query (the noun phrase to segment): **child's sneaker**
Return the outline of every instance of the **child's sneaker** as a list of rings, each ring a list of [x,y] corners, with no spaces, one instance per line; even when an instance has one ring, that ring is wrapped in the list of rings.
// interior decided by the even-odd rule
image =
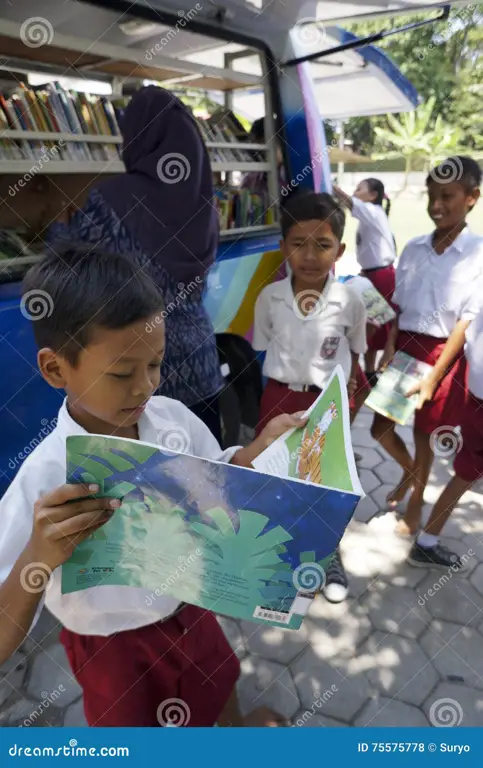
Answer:
[[[454,571],[461,571],[465,570],[465,565],[458,554],[438,542],[434,547],[423,547],[419,544],[415,542],[409,554],[408,559],[409,564],[416,567],[425,567],[438,568],[446,570],[451,568]]]
[[[331,561],[326,573],[326,580],[322,590],[325,597],[329,602],[338,603],[346,599],[348,592],[348,580],[341,558],[339,549],[337,549]]]

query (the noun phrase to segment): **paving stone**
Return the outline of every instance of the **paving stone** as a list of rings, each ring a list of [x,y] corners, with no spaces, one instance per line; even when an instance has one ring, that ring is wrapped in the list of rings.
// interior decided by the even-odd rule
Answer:
[[[428,727],[428,720],[420,709],[395,699],[383,697],[377,697],[368,702],[361,713],[354,722],[354,727]]]
[[[313,648],[309,648],[304,653],[291,667],[292,674],[303,706],[310,711],[316,706],[317,712],[349,723],[356,713],[360,709],[371,694],[371,688],[366,677],[355,664],[351,652],[347,653],[346,658],[336,656],[328,661],[321,659]],[[317,706],[322,701],[321,707]]]
[[[81,696],[82,691],[71,671],[63,645],[58,644],[48,648],[47,652],[36,656],[33,663],[27,689],[28,695],[32,698],[40,700],[50,696],[54,707],[63,707],[69,705]]]
[[[372,685],[386,695],[416,706],[420,705],[438,681],[438,677],[434,669],[416,641],[391,634],[380,632],[375,632],[361,650],[357,661],[360,669],[364,671]]]
[[[303,710],[293,719],[292,723],[293,727],[348,727],[347,723],[343,722],[316,714],[312,714],[310,710]]]
[[[25,677],[27,668],[27,663],[25,654],[20,651],[16,651],[0,668],[0,707],[10,698],[13,693],[19,692]]]
[[[232,648],[235,652],[238,658],[243,658],[247,652],[241,628],[239,622],[228,617],[220,616],[216,616]]]
[[[470,533],[465,535],[462,539],[462,543],[466,548],[468,552],[470,550],[476,554],[474,554],[475,559],[480,563],[483,562],[483,535]]]
[[[339,619],[318,619],[311,614],[305,621],[309,634],[310,645],[316,654],[322,659],[329,660],[347,651],[349,656],[355,652],[357,646],[363,643],[370,635],[372,631],[371,623],[367,615],[357,607],[346,609],[344,613]]]
[[[458,623],[464,625],[476,626],[480,623],[482,603],[481,596],[470,583],[460,576],[449,574],[445,571],[439,571],[433,568],[418,586],[417,591],[419,596],[425,599],[425,606],[434,619]]]
[[[450,683],[440,683],[438,686],[424,702],[423,709],[431,725],[438,727],[476,727],[481,728],[483,721],[483,692],[478,690],[469,688],[462,685]]]
[[[283,665],[254,656],[249,656],[241,661],[242,674],[238,686],[239,699],[241,712],[244,716],[262,706],[266,706],[290,720],[300,708],[301,704],[292,678],[289,671]]]
[[[29,654],[36,650],[41,646],[44,648],[50,645],[58,642],[61,625],[59,621],[44,607],[37,622],[22,644],[22,649]]]
[[[418,598],[413,589],[378,584],[377,588],[372,590],[368,597],[369,613],[373,626],[380,631],[397,634],[407,638],[414,639],[420,636],[428,626],[431,621],[431,616],[424,607],[418,602]]]
[[[382,512],[391,512],[387,501],[387,497],[390,492],[392,492],[397,482],[389,483],[381,483],[377,488],[372,491],[371,495],[378,507]],[[377,467],[373,470],[377,475],[376,471]]]
[[[368,448],[375,449],[378,445],[377,441],[374,440],[371,435],[369,429],[360,427],[356,427],[352,428],[351,433],[351,441],[356,453],[357,452],[361,452],[357,448]]]
[[[0,713],[0,726],[20,727],[58,727],[63,725],[63,711],[52,706],[50,701],[45,700],[41,702],[32,701],[26,698],[21,698]]]
[[[391,490],[395,487],[402,477],[403,471],[401,467],[397,463],[392,460],[385,460],[374,469],[374,472],[377,476],[380,482],[389,485]]]
[[[248,651],[259,656],[288,665],[306,648],[309,641],[308,629],[305,624],[297,631],[243,621],[242,629]]]
[[[368,469],[361,469],[358,473],[361,484],[364,491],[367,494],[376,489],[380,484],[378,477],[374,473],[374,472]]]
[[[379,510],[377,506],[371,497],[368,495],[361,499],[357,506],[355,511],[354,516],[356,520],[361,522],[366,523],[378,514]]]
[[[89,727],[85,717],[82,698],[76,702],[69,706],[66,712],[64,720],[64,727]]]
[[[454,623],[437,621],[432,623],[421,639],[421,645],[431,660],[433,665],[444,680],[452,676],[460,677],[465,684],[483,690],[483,665],[482,642],[481,637],[477,630]]]
[[[470,582],[477,590],[483,596],[483,564],[479,564],[474,571],[470,577]]]
[[[358,459],[357,466],[358,470],[367,469],[372,469],[382,462],[383,460],[382,456],[378,452],[378,451],[372,448],[364,448],[357,451],[361,457],[359,461]]]

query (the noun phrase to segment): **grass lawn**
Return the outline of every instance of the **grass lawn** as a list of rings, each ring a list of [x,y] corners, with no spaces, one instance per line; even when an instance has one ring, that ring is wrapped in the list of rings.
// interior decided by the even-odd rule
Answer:
[[[426,194],[418,198],[396,198],[391,200],[390,222],[397,246],[399,255],[407,241],[416,236],[428,233],[434,228],[426,210]],[[345,235],[344,240],[347,247],[346,253],[337,267],[337,273],[341,275],[352,274],[357,270],[357,263],[355,257],[355,249],[357,222],[351,215],[347,213]],[[474,232],[483,236],[483,201],[480,201],[476,208],[468,218],[469,225]]]

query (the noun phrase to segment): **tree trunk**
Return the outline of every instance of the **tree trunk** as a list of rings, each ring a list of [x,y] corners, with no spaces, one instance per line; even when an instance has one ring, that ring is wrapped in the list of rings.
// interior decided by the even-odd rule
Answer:
[[[404,173],[402,191],[406,190],[408,182],[409,176],[410,171],[411,173],[411,155],[406,155],[405,158],[405,169]]]

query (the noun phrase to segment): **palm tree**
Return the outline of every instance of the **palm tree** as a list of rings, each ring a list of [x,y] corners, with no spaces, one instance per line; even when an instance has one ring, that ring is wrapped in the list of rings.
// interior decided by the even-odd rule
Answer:
[[[389,152],[379,153],[377,159],[385,159],[403,156],[405,160],[405,168],[403,186],[403,190],[407,187],[408,177],[412,169],[414,160],[418,157],[426,158],[432,154],[428,141],[431,134],[430,125],[435,102],[435,98],[431,97],[427,102],[419,106],[416,110],[402,114],[399,119],[392,115],[387,116],[389,128],[375,127],[375,132],[382,144],[390,148]]]

